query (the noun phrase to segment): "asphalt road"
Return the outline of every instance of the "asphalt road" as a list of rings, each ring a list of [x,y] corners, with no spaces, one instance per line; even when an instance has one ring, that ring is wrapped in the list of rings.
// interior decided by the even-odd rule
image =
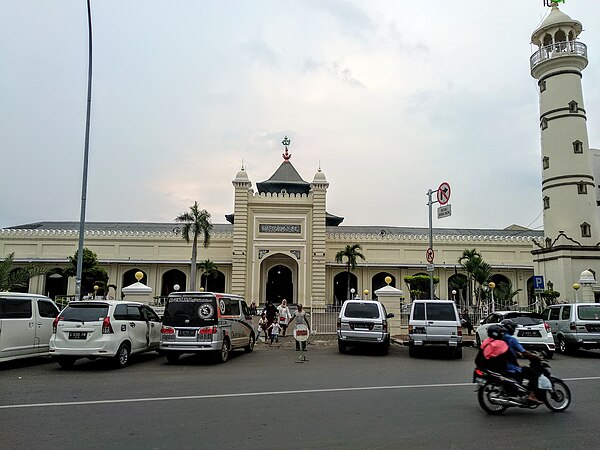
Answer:
[[[566,413],[552,413],[543,406],[535,410],[511,409],[499,417],[488,416],[479,408],[471,379],[475,349],[465,349],[463,360],[448,359],[442,354],[432,353],[417,359],[409,358],[407,348],[394,345],[388,356],[371,356],[361,350],[342,355],[332,344],[310,345],[304,363],[298,362],[299,353],[287,346],[269,347],[262,344],[251,354],[235,353],[229,362],[219,365],[193,357],[184,357],[174,366],[154,353],[133,357],[131,366],[116,371],[105,361],[80,361],[69,371],[44,358],[0,365],[0,448],[74,448],[237,448],[275,449],[294,448],[440,448],[482,448],[499,445],[503,448],[600,448],[598,429],[598,406],[600,402],[600,351],[581,352],[576,356],[557,355],[550,362],[555,375],[567,380],[574,401]]]

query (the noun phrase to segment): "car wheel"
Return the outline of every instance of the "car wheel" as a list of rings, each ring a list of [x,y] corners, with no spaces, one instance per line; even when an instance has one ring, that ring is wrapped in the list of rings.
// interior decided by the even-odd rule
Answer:
[[[390,340],[386,341],[382,344],[381,343],[380,353],[383,355],[387,355],[389,352],[390,344]]]
[[[345,353],[347,349],[346,343],[339,340],[338,341],[338,347],[339,353]]]
[[[114,363],[117,368],[123,368],[127,366],[129,362],[130,352],[129,346],[123,342],[119,348],[114,358]]]
[[[59,357],[57,361],[60,367],[63,368],[67,369],[72,367],[76,361],[76,358],[72,357]]]
[[[458,347],[458,348],[452,350],[452,356],[456,359],[462,359],[463,351],[462,352],[462,347]]]
[[[224,339],[221,348],[221,350],[216,353],[216,359],[218,363],[224,363],[228,360],[230,349],[230,344],[228,339]]]
[[[559,337],[558,339],[557,348],[558,346],[558,351],[563,354],[572,354],[576,352],[577,348],[577,347],[571,344],[567,343],[565,339],[563,337]]]
[[[166,358],[169,363],[174,363],[178,361],[181,355],[179,352],[167,352],[166,354]]]
[[[244,347],[244,351],[247,353],[249,353],[253,351],[255,344],[255,338],[254,334],[251,334],[249,338],[249,342],[247,346]]]

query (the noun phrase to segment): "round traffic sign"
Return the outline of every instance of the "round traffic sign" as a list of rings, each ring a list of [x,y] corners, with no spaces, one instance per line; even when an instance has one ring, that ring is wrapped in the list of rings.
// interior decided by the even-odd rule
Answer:
[[[428,248],[426,252],[426,258],[429,263],[429,264],[433,264],[434,258],[434,251],[432,248]]]
[[[449,183],[446,182],[442,182],[438,188],[437,193],[437,199],[440,204],[440,205],[444,205],[448,202],[450,198],[451,190]]]

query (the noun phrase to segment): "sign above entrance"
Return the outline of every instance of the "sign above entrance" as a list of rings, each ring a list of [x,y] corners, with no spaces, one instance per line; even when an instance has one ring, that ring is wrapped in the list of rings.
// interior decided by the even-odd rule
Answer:
[[[301,225],[285,224],[259,224],[259,232],[266,233],[301,233]]]

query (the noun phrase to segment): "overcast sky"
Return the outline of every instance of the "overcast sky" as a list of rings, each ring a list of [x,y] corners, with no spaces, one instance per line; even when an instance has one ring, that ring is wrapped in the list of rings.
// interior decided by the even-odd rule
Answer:
[[[413,0],[344,1],[340,0],[241,0],[237,1],[163,0],[93,0],[93,78],[87,221],[170,222],[196,201],[211,213],[214,223],[226,223],[224,215],[233,212],[233,180],[243,161],[252,184],[268,179],[281,163],[283,135],[291,139],[292,164],[309,183],[320,165],[329,182],[327,212],[345,217],[344,225],[428,226],[427,192],[446,180],[451,186],[452,217],[434,221],[434,227],[503,228],[513,223],[542,229],[541,163],[536,82],[529,74],[530,36],[548,11],[539,0]],[[87,81],[87,16],[85,0],[2,0],[0,27],[0,228],[37,221],[79,221]],[[580,40],[588,45],[589,67],[584,71],[583,84],[591,147],[600,147],[600,25],[594,0],[569,0],[560,9],[585,25]]]

